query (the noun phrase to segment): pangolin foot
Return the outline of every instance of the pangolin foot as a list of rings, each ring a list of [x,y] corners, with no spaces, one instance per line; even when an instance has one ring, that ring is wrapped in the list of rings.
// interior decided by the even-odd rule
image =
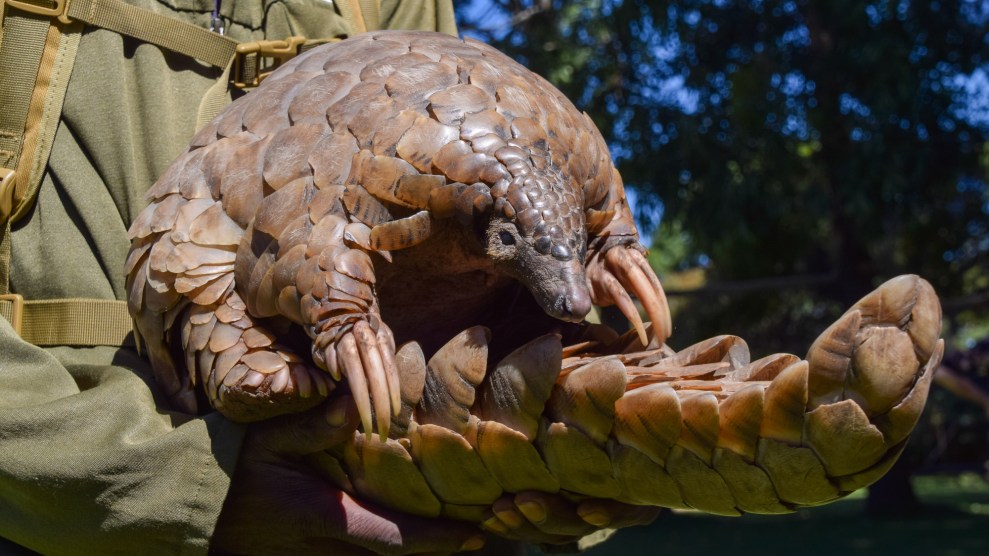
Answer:
[[[633,294],[641,301],[646,313],[653,324],[652,330],[654,339],[660,344],[665,343],[672,331],[671,317],[667,300],[663,287],[642,252],[634,248],[627,248],[618,246],[608,250],[602,255],[595,256],[587,265],[587,276],[594,304],[600,306],[616,305],[632,324],[643,346],[649,345],[649,337],[640,315],[629,294]]]
[[[388,437],[392,417],[399,414],[401,408],[400,383],[395,357],[396,350],[392,331],[384,324],[377,320],[377,331],[366,320],[358,320],[350,329],[339,335],[335,342],[326,348],[320,361],[335,380],[346,378],[361,419],[363,430],[369,437],[375,429],[383,441]]]

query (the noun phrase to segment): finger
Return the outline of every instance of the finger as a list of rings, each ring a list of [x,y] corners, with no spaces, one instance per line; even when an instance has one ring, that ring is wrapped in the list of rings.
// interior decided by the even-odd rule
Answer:
[[[364,368],[361,362],[358,346],[353,334],[347,332],[339,342],[338,357],[340,366],[347,378],[354,401],[359,413],[362,426],[366,435],[370,437],[372,433],[371,406],[368,387],[364,374]]]
[[[252,432],[252,438],[268,447],[271,452],[276,454],[305,455],[328,449],[350,439],[359,421],[357,411],[349,397],[339,396],[318,407],[303,413],[283,416],[255,425],[256,430]]]
[[[555,535],[540,531],[537,527],[525,520],[517,527],[513,527],[504,523],[498,516],[493,516],[481,523],[481,528],[486,531],[500,537],[516,540],[521,540],[529,543],[552,544],[565,544],[573,542],[579,537]]]
[[[643,346],[648,345],[648,338],[642,321],[638,311],[625,289],[614,276],[609,272],[603,272],[602,277],[606,290],[620,310],[631,323],[635,329]]]
[[[348,541],[381,554],[443,553],[478,550],[484,545],[485,537],[477,527],[468,523],[434,518],[424,518],[383,509],[356,500],[345,493],[340,491],[337,504],[327,512],[326,522]]]
[[[525,491],[517,494],[514,499],[514,504],[530,523],[544,533],[573,537],[583,536],[595,530],[597,526],[586,521],[577,512],[577,505],[558,495],[535,491]]]
[[[353,333],[357,343],[366,378],[369,384],[370,395],[374,410],[378,433],[382,441],[386,441],[390,423],[391,409],[388,385],[376,337],[369,324],[364,321],[358,321],[353,328]]]
[[[577,508],[577,514],[586,522],[598,528],[608,527],[617,528],[648,524],[655,520],[662,508],[647,506],[637,506],[606,499],[589,499],[581,502]]]
[[[393,334],[387,326],[381,323],[377,332],[377,337],[379,349],[384,367],[389,391],[391,395],[392,415],[397,416],[401,410],[401,389],[398,367],[395,357],[396,351]]]

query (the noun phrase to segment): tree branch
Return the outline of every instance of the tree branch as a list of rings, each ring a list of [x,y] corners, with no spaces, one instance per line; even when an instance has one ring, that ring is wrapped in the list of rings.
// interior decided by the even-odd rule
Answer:
[[[664,291],[668,297],[680,296],[700,296],[748,293],[769,290],[815,287],[835,282],[838,277],[837,273],[829,273],[825,274],[810,274],[763,278],[743,281],[731,281],[708,284],[698,288],[685,290],[668,289]]]

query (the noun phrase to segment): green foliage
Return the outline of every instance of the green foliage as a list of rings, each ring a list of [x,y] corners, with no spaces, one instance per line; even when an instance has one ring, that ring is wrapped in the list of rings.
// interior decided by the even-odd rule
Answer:
[[[590,115],[606,135],[625,182],[639,192],[641,217],[663,211],[652,258],[664,280],[690,268],[703,273],[706,285],[678,305],[673,342],[678,347],[725,331],[743,336],[757,353],[801,350],[849,304],[888,277],[909,271],[929,279],[946,302],[946,315],[972,330],[979,329],[989,297],[989,191],[986,184],[989,124],[987,23],[989,12],[984,3],[953,0],[931,2],[832,0],[768,2],[757,0],[686,0],[679,2],[592,0],[491,0],[461,11],[461,29],[501,48],[553,82]]]

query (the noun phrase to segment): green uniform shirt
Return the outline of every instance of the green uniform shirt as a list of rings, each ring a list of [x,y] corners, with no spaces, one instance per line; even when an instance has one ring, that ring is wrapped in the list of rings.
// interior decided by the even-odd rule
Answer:
[[[204,553],[228,488],[244,430],[216,414],[199,417],[171,412],[162,404],[148,364],[129,348],[39,348],[22,342],[0,318],[0,537],[45,554],[111,554]],[[124,261],[129,248],[126,229],[145,204],[144,193],[193,136],[200,98],[219,76],[220,70],[103,29],[87,28],[82,37],[46,173],[33,211],[13,228],[11,290],[31,300],[70,297],[124,299]],[[353,33],[329,0],[228,0],[220,5],[227,35],[241,41],[283,38],[294,34],[316,39]],[[426,29],[456,34],[451,0],[381,0],[379,28]],[[208,27],[213,3],[207,0],[128,0],[135,5]],[[0,552],[15,552],[17,547],[0,540]]]

